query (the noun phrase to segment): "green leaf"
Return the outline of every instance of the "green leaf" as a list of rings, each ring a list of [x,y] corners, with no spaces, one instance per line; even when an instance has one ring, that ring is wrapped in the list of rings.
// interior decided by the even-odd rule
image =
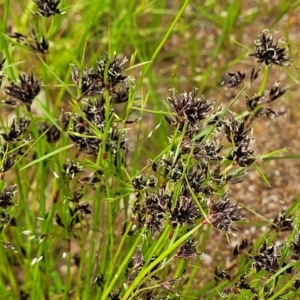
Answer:
[[[271,187],[271,186],[268,180],[264,174],[263,174],[262,170],[258,167],[256,163],[253,163],[253,166],[256,171],[257,171],[259,175],[266,184],[270,187]]]
[[[45,155],[33,161],[26,165],[22,168],[21,167],[21,171],[26,169],[31,166],[40,162],[54,155],[69,149],[73,147],[75,145],[73,144],[69,145],[68,145],[60,148]]]

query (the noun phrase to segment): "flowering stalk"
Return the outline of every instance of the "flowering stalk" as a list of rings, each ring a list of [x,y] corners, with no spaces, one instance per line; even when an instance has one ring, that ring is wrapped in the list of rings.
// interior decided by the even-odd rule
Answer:
[[[257,94],[262,95],[266,87],[267,82],[268,78],[269,70],[270,67],[267,65],[265,65],[264,68],[263,76],[261,84],[259,89],[259,93]]]
[[[132,256],[138,245],[143,235],[145,230],[142,230],[140,234],[138,236],[130,249],[127,254],[123,261],[119,267],[117,271],[107,287],[104,290],[102,295],[101,296],[100,300],[106,300],[108,296],[113,289],[116,281],[117,281],[119,277],[125,269]],[[128,298],[123,298],[126,299]]]
[[[170,254],[182,244],[186,241],[187,241],[189,237],[198,231],[202,226],[202,224],[199,224],[196,226],[181,237],[170,247],[161,254],[148,266],[147,267],[142,269],[138,275],[129,287],[126,292],[122,298],[122,300],[124,300],[131,299],[132,295],[131,294],[140,284],[147,275],[153,269],[161,262]],[[102,300],[106,299],[102,297],[101,300],[104,299]]]

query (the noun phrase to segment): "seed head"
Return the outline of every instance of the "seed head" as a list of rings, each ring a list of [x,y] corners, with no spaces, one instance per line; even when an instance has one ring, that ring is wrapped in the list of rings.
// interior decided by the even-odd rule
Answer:
[[[0,208],[1,206],[4,210],[5,209],[10,206],[14,205],[14,202],[13,204],[12,200],[15,195],[17,191],[17,187],[16,185],[12,185],[8,188],[4,187],[0,195]]]
[[[237,162],[238,165],[242,167],[246,167],[249,166],[256,161],[256,158],[253,156],[252,155],[254,152],[255,151],[249,148],[249,144],[251,139],[248,137],[246,137],[233,151],[231,157],[228,157],[228,159],[231,159]]]
[[[250,97],[249,98],[246,94],[246,102],[247,106],[250,111],[256,111],[255,114],[257,117],[263,114],[263,108],[259,108],[257,109],[258,106],[261,105],[265,98],[264,94],[258,95],[260,94],[255,94],[254,96]]]
[[[196,205],[191,196],[190,197],[184,196],[180,196],[176,203],[176,205],[172,211],[171,214],[171,220],[173,224],[180,223],[178,224],[189,225],[193,225],[193,224],[195,220],[200,218],[201,216],[198,206]]]
[[[271,102],[282,96],[286,91],[286,89],[283,89],[280,80],[277,80],[273,85],[271,88],[271,90],[269,92],[269,100],[266,102]]]
[[[18,125],[17,120],[16,116],[13,120],[8,133],[0,133],[3,137],[5,141],[14,143],[18,141],[18,137],[24,133],[27,129],[30,123],[30,120],[25,117],[21,117]]]
[[[19,149],[11,153],[5,155],[5,153],[3,149],[1,149],[0,153],[0,157],[2,164],[2,165],[0,168],[0,174],[2,174],[6,172],[12,168],[17,161],[17,155],[20,153],[21,149],[20,147]]]
[[[156,183],[156,179],[155,177],[151,175],[152,176],[138,175],[140,176],[136,176],[132,181],[132,184],[135,189],[141,190],[145,189],[149,187],[155,187]]]
[[[266,242],[265,242],[261,249],[259,254],[253,257],[253,265],[258,273],[261,269],[263,269],[272,273],[276,273],[279,268],[279,259],[278,259],[281,255],[277,254],[277,250],[275,246],[266,247]]]
[[[242,215],[239,213],[237,203],[234,203],[229,200],[226,193],[219,199],[219,201],[212,203],[212,204],[209,209],[210,213],[210,215],[209,219],[211,223],[214,227],[223,231],[230,232],[237,229],[231,227],[234,222],[242,219]]]
[[[287,49],[285,48],[281,48],[277,46],[278,42],[279,41],[274,41],[275,36],[275,32],[271,32],[266,30],[262,32],[257,40],[254,40],[255,48],[255,52],[254,52],[248,55],[253,56],[259,59],[256,61],[260,63],[264,63],[268,66],[272,64],[275,64],[281,66],[286,66],[290,65],[290,60],[291,60],[287,53]]]
[[[180,125],[179,128],[180,132],[183,128],[185,123],[188,123],[187,130],[187,135],[193,136],[195,132],[199,130],[199,123],[206,118],[208,111],[213,107],[214,103],[210,103],[204,96],[196,97],[197,89],[193,87],[192,91],[183,93],[179,97],[175,95],[175,90],[171,88],[170,92],[172,93],[171,97],[167,97],[167,101],[170,103],[176,114],[175,120],[167,116],[165,116],[168,123],[175,127],[176,126]]]
[[[187,259],[194,257],[199,255],[199,252],[197,252],[195,247],[197,243],[195,243],[194,239],[188,239],[180,248],[177,252],[176,255],[177,257]]]
[[[60,2],[60,0],[33,0],[31,1],[35,2],[39,10],[39,11],[34,14],[46,17],[49,17],[56,14],[61,14],[65,13],[63,12],[59,9],[58,10],[58,6]]]
[[[63,164],[63,173],[67,176],[71,177],[73,180],[75,176],[83,170],[83,167],[79,165],[79,162],[76,163],[72,161],[67,160],[66,163]]]
[[[75,65],[73,66],[72,75],[72,79],[76,86],[81,88],[81,95],[79,99],[83,96],[94,96],[99,95],[103,93],[104,89],[108,90],[112,98],[112,102],[117,103],[123,102],[127,101],[129,89],[126,83],[128,77],[122,74],[121,73],[125,64],[127,61],[126,57],[122,60],[115,54],[111,59],[106,53],[104,57],[100,56],[100,60],[96,62],[97,66],[95,71],[94,67],[86,68],[82,71],[81,82],[80,81],[80,73],[79,68]],[[125,83],[125,87],[117,89],[117,86],[121,83]]]
[[[246,74],[239,71],[235,72],[237,73],[232,72],[228,72],[225,77],[224,82],[223,80],[222,85],[225,84],[228,88],[232,88],[237,86],[242,83],[245,78]]]
[[[49,53],[48,51],[49,47],[49,43],[46,40],[44,36],[41,36],[41,37],[40,41],[39,39],[36,32],[32,26],[31,31],[32,39],[30,39],[26,36],[20,33],[16,32],[9,34],[9,37],[16,40],[18,43],[22,44],[32,50],[36,52],[41,52],[39,53],[45,54]]]
[[[13,82],[11,82],[11,86],[5,88],[5,93],[9,96],[21,101],[27,105],[27,108],[30,112],[30,107],[34,99],[39,93],[41,89],[41,82],[39,79],[35,79],[33,75],[33,73],[27,74],[25,73],[19,76],[20,81],[20,85],[18,85]]]
[[[274,228],[278,231],[290,231],[294,229],[294,219],[287,215],[286,212],[286,207],[284,203],[282,203],[281,211],[280,212],[275,218],[273,222],[272,228]]]
[[[238,146],[247,136],[251,128],[247,129],[245,129],[245,124],[244,120],[237,120],[232,116],[230,116],[230,118],[228,122],[223,122],[223,125],[224,131],[229,142],[231,142],[233,145]]]

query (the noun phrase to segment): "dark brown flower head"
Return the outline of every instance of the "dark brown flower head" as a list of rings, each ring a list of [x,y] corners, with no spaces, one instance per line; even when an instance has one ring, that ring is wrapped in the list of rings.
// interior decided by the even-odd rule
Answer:
[[[132,210],[134,218],[136,218],[141,225],[143,225],[145,224],[147,209],[142,200],[141,194],[138,191],[136,194],[136,198],[134,202]]]
[[[120,292],[118,288],[117,290],[110,293],[109,298],[112,300],[118,300],[122,299],[120,297]]]
[[[86,120],[80,115],[75,115],[73,118],[73,124],[72,128],[74,133],[78,133],[82,135],[85,135],[89,137],[71,135],[71,138],[77,145],[81,150],[88,150],[88,154],[98,155],[100,147],[102,141],[96,133],[94,126],[103,134],[106,130],[106,125],[105,116],[106,112],[105,101],[102,96],[99,99],[95,100],[89,99],[86,105],[83,110]],[[107,133],[106,144],[106,149],[112,153],[115,159],[118,152],[123,152],[128,150],[128,141],[125,130],[121,130],[117,128],[117,123],[112,123]],[[113,110],[111,107],[109,110],[109,118],[113,115]]]
[[[13,82],[11,82],[11,86],[5,88],[5,93],[9,96],[21,101],[27,105],[28,110],[30,110],[30,107],[34,99],[39,93],[41,89],[41,82],[39,79],[35,79],[33,75],[33,73],[28,74],[24,73],[24,74],[19,76],[20,81],[20,85],[18,85]]]
[[[79,179],[79,182],[84,185],[88,185],[94,188],[95,188],[97,183],[101,182],[101,179],[99,177],[95,176],[95,173],[93,172],[88,175],[90,176],[84,177]]]
[[[121,130],[114,126],[109,129],[109,133],[106,142],[106,149],[110,151],[113,155],[115,158],[119,151],[126,152],[128,149],[129,151],[128,141],[128,137],[127,139],[125,131]]]
[[[110,91],[114,90],[116,86],[120,83],[123,83],[127,78],[128,77],[120,73],[123,71],[124,66],[128,60],[129,59],[125,58],[122,60],[115,54],[111,59],[106,53],[104,57],[99,56],[101,60],[97,61],[97,70],[98,76],[104,84],[106,88]],[[106,70],[107,72],[107,78],[106,75]]]
[[[290,231],[294,229],[294,219],[287,215],[286,212],[286,207],[284,203],[282,203],[281,211],[275,218],[272,225],[272,228],[274,228],[278,231]]]
[[[101,94],[104,88],[104,85],[102,81],[98,76],[98,74],[94,71],[93,67],[89,68],[85,68],[82,72],[81,77],[81,83],[80,80],[80,73],[79,69],[76,65],[72,65],[72,79],[75,84],[81,91],[81,96],[79,97],[86,96],[95,96]]]
[[[0,222],[3,224],[13,226],[13,227],[17,227],[18,225],[16,218],[9,215],[7,211],[2,211],[0,215]]]
[[[161,159],[159,160],[159,164],[164,168],[164,176],[167,178],[169,178],[175,181],[178,181],[182,176],[184,167],[182,162],[180,161],[175,161],[173,157],[164,159]]]
[[[294,286],[295,289],[299,289],[300,287],[300,277],[298,277],[295,281],[293,286]]]
[[[14,246],[9,242],[1,242],[2,246],[6,249],[12,250],[14,253],[18,253],[18,252]]]
[[[132,184],[135,189],[141,190],[145,189],[149,187],[155,187],[156,185],[156,179],[153,175],[149,176],[142,175],[138,175],[132,180]]]
[[[87,137],[70,134],[70,138],[75,142],[77,147],[82,151],[87,150],[89,154],[97,156],[99,152],[102,140],[97,137],[89,137],[94,135],[91,129],[87,123],[82,119],[83,123],[78,119],[82,117],[75,117],[74,120],[74,132],[90,136]],[[119,151],[125,151],[129,150],[126,136],[124,131],[120,131],[117,127],[111,127],[108,132],[108,135],[106,141],[106,149],[112,154],[115,159]],[[86,131],[79,132],[84,129]],[[91,132],[91,134],[88,133]]]
[[[99,276],[98,274],[94,280],[94,283],[98,285],[98,286],[102,288],[104,285],[104,278],[103,274],[99,274]],[[79,260],[80,260],[80,256],[78,255]]]
[[[188,239],[179,249],[176,254],[177,257],[187,259],[197,256],[199,256],[200,253],[196,251],[196,249],[195,247],[197,243],[195,243],[194,239]]]
[[[176,205],[172,211],[171,212],[171,222],[174,224],[193,225],[194,221],[200,218],[201,216],[200,210],[193,200],[192,197],[180,196],[176,203]]]
[[[267,101],[268,103],[273,101],[282,96],[286,91],[286,89],[283,89],[280,80],[277,80],[273,85],[271,88],[271,90],[269,92],[269,100]]]
[[[42,36],[40,42],[39,40],[35,30],[32,27],[31,31],[33,40],[34,40],[35,44],[30,44],[24,43],[24,45],[25,45],[31,49],[35,51],[39,52],[43,54],[45,54],[49,53],[48,48],[49,50],[49,44],[46,40],[44,36]]]
[[[96,100],[92,99],[88,99],[84,106],[83,111],[87,119],[88,120],[99,129],[102,131],[106,130],[105,129],[105,117],[106,109],[105,100],[102,96]],[[109,119],[115,111],[111,108],[109,108],[109,117],[108,115]]]
[[[133,212],[137,217],[138,220],[141,225],[144,225],[153,232],[159,232],[161,229],[166,219],[166,213],[170,210],[171,206],[171,201],[172,195],[166,193],[164,189],[159,189],[158,194],[147,195],[144,202],[143,202],[141,197],[139,197],[140,193],[137,193],[137,198],[134,204]]]
[[[57,8],[60,2],[60,0],[32,0],[37,6],[39,10],[39,11],[34,14],[46,17],[49,17],[56,14],[63,14],[64,12]]]
[[[13,120],[8,133],[0,133],[3,137],[5,141],[14,143],[20,140],[17,138],[24,133],[27,129],[30,123],[30,120],[25,117],[21,117],[18,125],[17,121],[16,116]]]
[[[56,213],[55,218],[56,224],[59,225],[59,226],[64,228],[65,227],[64,223],[63,223],[61,218],[58,213]]]
[[[81,200],[84,195],[85,194],[83,194],[81,189],[77,190],[76,189],[73,193],[73,196],[68,198],[69,201],[74,202],[78,204],[80,200]]]
[[[247,136],[251,129],[252,128],[246,129],[245,128],[245,121],[243,120],[237,120],[232,116],[231,115],[229,121],[225,122],[223,122],[224,133],[225,133],[228,140],[230,142],[235,146],[238,146]]]
[[[233,151],[231,157],[228,157],[228,159],[236,161],[239,166],[244,167],[250,166],[252,164],[256,161],[256,157],[252,156],[254,152],[255,151],[249,148],[249,144],[251,139],[248,137],[246,137]]]
[[[63,164],[63,172],[65,175],[66,176],[73,178],[72,179],[79,173],[83,170],[83,167],[79,165],[79,162],[76,163],[72,161],[67,160],[66,163]]]
[[[217,154],[221,151],[222,147],[223,146],[219,146],[219,141],[217,140],[206,141],[198,140],[193,140],[189,137],[188,137],[182,141],[182,152],[185,153],[190,153],[192,150],[192,156],[197,160],[219,160],[223,158]]]
[[[41,36],[41,37],[40,41],[39,39],[36,32],[32,26],[31,31],[32,38],[28,38],[28,37],[20,33],[16,32],[9,34],[9,37],[16,40],[18,43],[22,44],[32,50],[36,52],[41,52],[39,53],[45,54],[49,53],[48,51],[49,47],[49,43],[46,40],[44,36]]]
[[[166,219],[164,213],[156,211],[149,211],[145,219],[145,224],[147,229],[151,231],[152,233],[159,232],[160,232],[163,227],[164,224]]]
[[[76,114],[72,117],[73,123],[72,121],[71,132],[69,132],[69,135],[73,142],[75,142],[77,147],[82,151],[83,151],[87,150],[89,154],[98,155],[101,143],[101,139],[95,136],[92,129],[89,124],[83,117],[78,114]]]
[[[75,142],[77,147],[82,151],[86,150],[88,147],[88,138],[83,136],[84,135],[89,135],[90,131],[90,127],[89,125],[83,117],[78,114],[76,114],[71,118],[73,122],[72,123],[71,129],[69,133],[69,136],[73,142]]]
[[[47,130],[46,128],[47,132],[46,134],[47,138],[47,142],[50,143],[55,143],[59,140],[60,136],[60,132],[58,128],[56,126],[52,125],[53,126],[46,124]]]
[[[119,88],[118,90],[116,89],[112,92],[111,97],[111,102],[114,103],[124,103],[128,101],[129,93],[129,87],[127,82],[125,82],[124,86]],[[136,101],[139,98],[135,98]]]
[[[74,215],[79,213],[79,214],[83,216],[87,214],[91,214],[93,212],[88,208],[89,206],[88,202],[87,204],[77,204],[74,210]]]
[[[298,233],[294,240],[291,244],[290,247],[290,249],[294,254],[290,257],[295,260],[300,260],[300,236]]]
[[[197,88],[193,88],[192,91],[183,93],[178,97],[175,93],[175,89],[171,89],[170,92],[172,93],[171,97],[167,97],[167,101],[170,103],[176,114],[176,121],[171,120],[168,116],[166,118],[169,123],[174,125],[188,123],[188,131],[198,130],[198,126],[200,122],[206,118],[209,111],[213,107],[214,103],[210,103],[204,96],[196,97]]]
[[[73,65],[72,75],[72,79],[76,86],[81,89],[81,96],[78,98],[80,99],[84,96],[94,96],[102,94],[105,89],[108,90],[113,103],[119,103],[127,101],[128,97],[129,88],[126,81],[128,77],[121,74],[124,66],[127,61],[126,58],[121,61],[119,57],[115,55],[110,59],[106,53],[105,56],[100,58],[100,60],[96,62],[97,66],[95,71],[93,67],[83,69],[80,82],[80,72],[77,66]],[[120,83],[125,84],[125,86],[117,88]]]
[[[290,60],[291,60],[287,53],[287,48],[281,48],[276,45],[278,45],[278,41],[274,41],[275,36],[275,32],[271,32],[266,30],[262,32],[257,40],[254,40],[255,48],[255,52],[254,52],[248,55],[253,56],[257,58],[257,62],[261,63],[265,63],[268,66],[272,64],[275,64],[281,66],[286,66],[290,65]]]
[[[222,230],[222,231],[231,232],[236,229],[231,227],[234,222],[242,219],[242,215],[239,213],[237,203],[232,203],[228,198],[226,192],[219,200],[219,201],[212,203],[212,204],[209,209],[210,213],[209,220],[212,225],[216,228]]]
[[[250,98],[246,95],[246,102],[247,106],[250,111],[255,111],[255,116],[257,116],[257,117],[263,114],[263,108],[258,106],[263,103],[263,102],[265,98],[264,94],[260,95],[259,94],[255,94],[254,96]]]
[[[232,88],[237,86],[241,83],[242,83],[245,78],[246,74],[239,71],[235,72],[237,73],[229,72],[227,73],[224,79],[224,81],[220,84],[224,85],[225,84],[228,88]]]
[[[160,213],[164,213],[170,210],[171,206],[171,204],[172,194],[170,194],[166,193],[163,189],[159,189],[159,190],[157,194],[153,194],[151,195],[146,197],[145,201],[145,205],[146,207],[148,212],[153,213],[159,212]]]
[[[4,187],[0,195],[0,207],[4,209],[5,209],[10,206],[14,205],[14,203],[12,201],[13,198],[17,192],[17,187],[16,185],[12,185],[8,188]]]
[[[279,259],[280,255],[278,253],[277,255],[277,250],[275,246],[266,247],[266,242],[265,242],[261,249],[259,254],[253,257],[253,268],[254,266],[257,272],[258,272],[263,269],[267,271],[272,273],[276,273],[278,271],[279,267]]]
[[[175,296],[180,297],[180,293],[179,295],[178,293],[175,289],[174,284],[175,283],[181,280],[183,278],[181,277],[179,278],[178,278],[166,281],[162,283],[160,283],[160,286],[170,292],[174,294]]]
[[[59,140],[60,136],[60,132],[58,128],[56,126],[48,124],[47,122],[43,122],[41,125],[40,130],[39,129],[40,133],[41,134],[45,132],[46,132],[47,142],[50,143],[55,143]]]
[[[0,168],[0,173],[2,174],[6,172],[12,168],[17,161],[18,159],[16,158],[19,153],[20,153],[21,149],[20,147],[19,149],[15,151],[8,154],[5,153],[3,149],[1,149],[0,153],[0,157],[2,165]]]
[[[71,218],[71,222],[69,224],[68,228],[70,229],[74,227],[77,224],[81,223],[84,218],[85,220],[86,215],[90,214],[93,212],[88,208],[89,206],[89,204],[87,203],[85,204],[76,204],[75,208],[71,208],[73,207],[69,206],[69,213]],[[58,224],[59,226],[59,223]]]
[[[188,170],[187,175],[186,173],[186,178],[189,184],[189,185],[194,192],[194,193],[199,194],[197,193],[203,192],[204,185],[204,181],[208,178],[209,173],[208,164],[203,161],[204,162],[200,163],[197,165]]]

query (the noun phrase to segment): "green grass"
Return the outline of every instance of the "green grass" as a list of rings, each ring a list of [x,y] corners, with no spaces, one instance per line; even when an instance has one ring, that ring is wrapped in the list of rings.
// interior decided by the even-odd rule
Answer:
[[[255,268],[255,259],[280,238],[280,233],[271,228],[272,221],[253,209],[250,201],[239,205],[252,216],[238,221],[238,237],[243,238],[243,229],[252,226],[268,228],[255,237],[253,244],[240,251],[238,256],[233,258],[231,268],[226,266],[224,258],[230,256],[232,233],[217,226],[213,219],[213,207],[232,187],[230,180],[247,179],[246,171],[254,170],[266,186],[272,185],[265,174],[263,161],[298,157],[286,154],[283,147],[256,156],[258,160],[245,166],[232,157],[237,141],[233,139],[234,133],[224,134],[224,128],[233,112],[236,122],[244,122],[247,129],[259,122],[255,115],[265,104],[258,105],[252,112],[241,104],[246,95],[253,96],[255,91],[261,94],[274,83],[273,74],[283,74],[298,88],[299,77],[297,41],[289,37],[289,27],[281,28],[286,16],[299,13],[299,3],[279,1],[277,6],[261,3],[254,7],[246,1],[94,1],[72,1],[62,0],[58,7],[66,13],[45,18],[34,14],[38,9],[33,1],[0,1],[0,50],[6,59],[3,69],[2,100],[9,99],[4,92],[10,81],[18,83],[19,74],[31,72],[44,83],[42,91],[33,101],[30,112],[23,104],[15,108],[1,103],[1,129],[7,133],[14,115],[30,119],[30,125],[19,141],[6,143],[2,138],[1,167],[14,152],[16,161],[1,177],[0,191],[16,183],[17,192],[13,199],[14,204],[4,208],[0,198],[0,293],[1,299],[180,299],[222,299],[221,294],[228,291],[228,299],[295,299],[300,295],[294,284],[299,275],[299,262],[291,258],[291,247],[299,230],[299,200],[287,210],[295,220],[284,243],[270,254],[279,264],[273,271]],[[107,54],[112,61],[114,54],[129,58],[121,74],[128,76],[129,96],[125,103],[112,104],[113,88],[109,88],[109,66],[105,65],[103,83],[103,128],[99,128],[85,113],[87,99],[99,99],[99,96],[84,95],[81,83],[76,86],[72,80],[72,68],[76,65],[79,70],[79,83],[86,68],[96,69],[96,62]],[[289,44],[289,54],[295,64],[290,67],[262,66],[259,82],[251,85],[248,78],[240,86],[230,89],[219,86],[226,72],[244,69],[249,74],[256,58],[245,56],[254,51],[253,41],[267,27],[271,30],[280,30],[278,37],[285,37]],[[196,99],[203,94],[217,104],[197,123],[199,127],[191,137],[187,121],[178,119],[174,126],[169,125],[181,114],[170,107],[167,97],[173,97],[169,90],[174,87],[177,97],[192,90],[194,86],[198,88]],[[169,202],[159,204],[163,218],[160,229],[153,232],[147,227],[153,220],[147,202],[152,195]],[[183,207],[188,198],[200,214],[189,223],[179,222],[172,214],[177,207]],[[195,148],[219,140],[223,147],[217,159],[208,160],[203,149],[197,154]],[[102,140],[93,156],[77,147],[73,139],[92,138]],[[35,29],[39,42],[43,35],[49,43],[49,54],[34,52],[26,44],[36,45],[31,36],[31,26]],[[180,249],[188,242],[193,246],[191,257],[180,256]],[[54,126],[60,133],[59,141],[49,142],[50,126]],[[75,132],[72,124],[79,120],[90,132]],[[26,36],[25,45],[9,35],[17,31]],[[82,171],[73,174],[67,166],[69,162],[82,166]],[[193,170],[197,170],[193,175],[203,189],[196,192],[190,175]],[[62,120],[64,112],[71,115],[70,124],[64,127]],[[129,138],[129,151],[124,151],[122,133]],[[213,260],[209,268],[202,257],[208,252]],[[79,201],[71,201],[76,191],[84,195]],[[138,179],[150,186],[143,188],[133,182]],[[45,121],[49,127],[46,131],[41,129]],[[242,276],[250,287],[242,286]],[[274,103],[273,109],[277,111],[281,106]],[[262,10],[268,19],[267,25],[262,15]],[[156,186],[148,184],[155,177]],[[296,101],[292,99],[291,104],[298,108]],[[113,129],[118,138],[111,138]],[[235,91],[228,98],[227,91]],[[222,110],[218,111],[218,104],[222,104]],[[225,272],[217,273],[215,267]],[[214,117],[220,118],[210,124]]]

